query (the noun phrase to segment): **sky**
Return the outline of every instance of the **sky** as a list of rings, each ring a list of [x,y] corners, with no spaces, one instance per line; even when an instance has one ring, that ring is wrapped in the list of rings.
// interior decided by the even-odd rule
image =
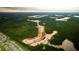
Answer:
[[[1,4],[0,2],[1,9],[0,7],[0,12],[39,12],[37,11],[42,12],[52,12],[50,11],[55,12],[78,12],[79,10],[79,0],[10,0],[4,1],[5,0],[1,1],[0,0]],[[4,8],[3,9],[3,7],[4,7]],[[6,8],[5,9],[5,7],[6,7]],[[13,7],[15,8],[12,8]],[[20,8],[19,9],[19,7],[20,7]],[[23,7],[23,8],[22,9],[22,7]]]

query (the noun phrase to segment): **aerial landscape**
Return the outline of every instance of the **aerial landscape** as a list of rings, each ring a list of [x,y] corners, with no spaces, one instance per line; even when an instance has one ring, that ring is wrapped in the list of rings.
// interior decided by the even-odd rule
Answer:
[[[0,12],[0,51],[75,51],[79,50],[79,12]]]

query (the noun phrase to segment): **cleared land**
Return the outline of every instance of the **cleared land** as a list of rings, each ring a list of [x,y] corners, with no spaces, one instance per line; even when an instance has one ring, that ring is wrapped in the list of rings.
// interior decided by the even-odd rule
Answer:
[[[78,17],[73,17],[74,15],[79,16],[79,13],[75,13],[73,14],[73,13],[0,13],[0,32],[4,33],[5,35],[9,37],[9,39],[6,41],[6,39],[5,39],[6,37],[4,37],[4,40],[2,39],[1,38],[3,38],[3,37],[1,36],[0,40],[1,39],[1,41],[0,42],[4,42],[5,41],[6,43],[4,44],[3,45],[5,45],[5,47],[8,46],[12,48],[12,47],[16,47],[16,48],[14,48],[13,50],[22,50],[23,49],[23,50],[33,50],[33,51],[40,51],[43,50],[43,51],[51,51],[52,50],[52,51],[56,51],[56,50],[59,51],[59,50],[63,50],[63,49],[57,49],[58,48],[50,47],[51,46],[45,45],[46,49],[44,50],[42,49],[43,45],[39,45],[35,47],[32,47],[25,44],[24,43],[22,43],[22,40],[26,38],[31,38],[37,36],[37,33],[39,33],[37,32],[36,24],[32,22],[29,22],[28,19],[31,19],[31,20],[40,20],[40,24],[42,24],[43,26],[45,26],[45,31],[46,31],[46,33],[50,34],[50,33],[52,33],[52,31],[57,30],[59,33],[57,36],[56,35],[54,39],[52,38],[51,44],[55,44],[55,45],[61,45],[63,41],[65,40],[65,38],[68,38],[69,41],[72,42],[76,49],[79,50],[79,18]],[[64,17],[70,17],[70,19],[68,19],[66,22],[65,21],[63,22],[63,21],[56,21],[56,19],[55,18],[60,19]],[[28,16],[33,16],[33,15],[49,15],[44,17],[42,17],[40,18],[40,16],[37,16],[37,18],[34,18],[34,17],[31,18],[28,18]],[[2,46],[2,43],[1,43],[1,46],[0,47],[2,47],[3,50],[5,50],[5,48]],[[57,16],[55,14],[57,14],[57,15],[64,15],[64,16]],[[20,48],[17,49],[18,45]],[[50,17],[55,17],[55,18],[50,18]],[[9,46],[8,43],[11,43]],[[70,16],[66,16],[70,14]],[[16,44],[13,43],[14,41]],[[10,45],[12,45],[12,47]],[[21,47],[23,48],[21,49]],[[8,49],[7,47],[6,49]],[[44,24],[44,23],[46,23]],[[7,41],[9,41],[7,42]],[[12,50],[12,49],[11,50]]]

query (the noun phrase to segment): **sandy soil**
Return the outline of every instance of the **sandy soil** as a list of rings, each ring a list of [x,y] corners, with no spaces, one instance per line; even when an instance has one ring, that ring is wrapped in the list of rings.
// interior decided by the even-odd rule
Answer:
[[[52,34],[47,34],[45,31],[45,27],[39,24],[40,21],[38,20],[27,20],[29,21],[37,23],[38,32],[38,36],[37,36],[33,38],[27,38],[22,41],[22,42],[31,46],[36,46],[41,44],[46,45],[47,44],[48,45],[59,49],[60,48],[64,49],[66,51],[75,51],[76,50],[72,42],[67,39],[65,39],[62,43],[62,45],[55,45],[50,43],[51,39],[51,38],[55,38],[53,37],[58,34],[58,31],[56,30],[51,33]],[[45,48],[45,47],[44,46],[44,48]]]

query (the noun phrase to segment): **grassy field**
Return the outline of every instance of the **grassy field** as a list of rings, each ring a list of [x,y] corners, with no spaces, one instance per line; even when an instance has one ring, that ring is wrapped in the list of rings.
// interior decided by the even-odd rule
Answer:
[[[57,13],[59,14],[63,14],[61,15],[67,16],[69,14],[70,14],[72,15],[68,17],[70,17],[72,18],[67,21],[68,22],[59,21],[55,21],[55,19],[51,19],[48,17],[55,16],[56,13],[0,13],[0,32],[1,32],[7,35],[12,39],[9,39],[17,42],[18,42],[20,46],[22,46],[23,49],[26,50],[40,51],[43,50],[42,47],[42,45],[34,47],[28,46],[22,43],[22,40],[26,38],[33,37],[37,35],[37,30],[35,26],[36,26],[36,23],[30,22],[27,21],[28,17],[28,16],[35,15],[44,15],[42,14],[47,15],[48,15],[48,16],[41,18],[38,19],[42,22],[40,23],[47,23],[43,26],[45,26],[46,33],[50,33],[54,30],[58,30],[59,34],[59,35],[55,37],[55,40],[51,40],[53,41],[50,43],[57,44],[61,44],[62,42],[65,38],[69,38],[69,40],[73,42],[76,48],[79,49],[79,42],[78,44],[79,40],[79,18],[71,17],[74,15],[78,15],[79,16],[78,12],[77,14],[75,13]],[[53,50],[51,51],[58,50],[64,50],[62,49],[57,49],[46,45],[46,49],[44,50],[48,51]]]

